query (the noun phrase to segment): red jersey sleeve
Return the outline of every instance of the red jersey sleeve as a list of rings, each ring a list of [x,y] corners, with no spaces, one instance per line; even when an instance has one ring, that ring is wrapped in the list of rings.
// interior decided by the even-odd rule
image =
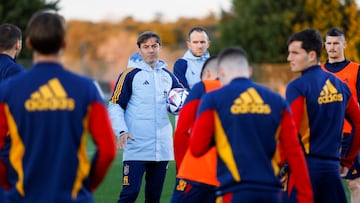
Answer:
[[[90,188],[93,192],[101,182],[105,176],[107,171],[115,157],[116,153],[115,136],[113,132],[106,108],[101,102],[96,102],[91,105],[90,109],[89,118],[89,129],[95,144],[97,148],[97,154],[94,158],[90,174]]]
[[[190,143],[189,145],[191,153],[196,157],[199,157],[206,153],[212,146],[214,134],[214,111],[212,110],[209,110],[202,112],[197,118],[195,122],[193,130],[190,137]]]
[[[6,110],[5,111],[6,105],[3,103],[1,103],[0,106],[0,151],[4,147],[6,138],[8,135],[8,131],[9,131],[7,123]],[[7,169],[5,163],[4,164],[1,158],[0,159],[0,186],[1,186],[6,189],[9,189],[10,187],[9,183],[7,181]]]
[[[297,132],[293,118],[288,111],[283,111],[283,118],[281,123],[280,140],[280,148],[283,149],[283,154],[290,168],[291,176],[294,180],[295,186],[298,191],[297,195],[297,199],[299,203],[313,203],[313,197],[312,188],[306,162],[303,151],[300,145],[298,138]]]
[[[174,153],[175,157],[176,169],[178,170],[188,148],[190,135],[194,122],[196,115],[197,108],[199,104],[200,100],[193,100],[186,104],[180,111],[174,135]]]
[[[346,117],[349,120],[353,127],[354,135],[349,152],[348,152],[346,157],[342,158],[341,163],[345,166],[349,168],[352,166],[355,159],[358,155],[360,150],[360,111],[359,106],[354,97],[351,97],[348,104],[346,111]]]

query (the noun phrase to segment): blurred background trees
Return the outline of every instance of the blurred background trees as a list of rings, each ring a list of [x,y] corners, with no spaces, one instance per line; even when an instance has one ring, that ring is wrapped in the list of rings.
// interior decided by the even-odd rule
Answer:
[[[186,49],[187,32],[192,26],[200,25],[208,29],[211,42],[210,51],[213,55],[218,53],[223,48],[229,46],[241,46],[247,51],[251,62],[255,68],[262,68],[261,71],[256,71],[253,77],[258,81],[266,83],[279,92],[292,76],[289,72],[286,61],[287,53],[287,39],[292,33],[308,27],[317,28],[324,36],[330,27],[340,27],[344,32],[347,39],[346,57],[352,60],[360,62],[360,29],[359,8],[355,0],[279,0],[275,1],[269,0],[232,0],[232,7],[230,11],[223,11],[219,17],[210,12],[208,16],[202,19],[186,18],[180,18],[175,22],[167,22],[161,19],[161,13],[156,13],[157,18],[148,22],[136,21],[131,15],[118,22],[95,22],[68,20],[67,47],[64,52],[63,59],[64,64],[72,71],[87,75],[101,81],[109,82],[116,79],[118,74],[126,67],[128,58],[132,54],[137,50],[136,39],[139,33],[148,30],[153,30],[161,35],[163,41],[162,58],[168,63],[170,71],[176,59],[182,56]],[[41,9],[51,9],[58,10],[58,3],[62,0],[20,0],[14,1],[0,0],[0,23],[8,22],[18,25],[25,35],[26,23],[34,12]],[[27,67],[31,66],[31,55],[24,45],[19,61]],[[280,86],[276,85],[280,79],[282,81]],[[326,60],[325,50],[322,60]]]
[[[59,0],[48,1],[42,0],[18,0],[14,1],[4,0],[0,0],[0,23],[12,23],[18,26],[22,30],[23,34],[23,39],[25,39],[25,31],[26,25],[32,14],[37,11],[43,9],[49,9],[58,10],[57,5]],[[23,49],[20,56],[22,58],[31,58],[31,53],[27,50]]]
[[[236,45],[244,47],[248,52],[252,62],[259,63],[276,63],[286,61],[287,51],[286,40],[294,32],[310,27],[318,29],[324,36],[329,28],[334,27],[338,27],[342,29],[346,36],[348,45],[346,51],[346,57],[359,62],[360,40],[359,8],[354,0],[280,0],[276,1],[266,0],[254,0],[250,1],[242,0],[233,0],[232,12],[223,13],[219,25],[220,36],[217,48],[222,48],[223,46]],[[327,59],[325,54],[323,60]]]

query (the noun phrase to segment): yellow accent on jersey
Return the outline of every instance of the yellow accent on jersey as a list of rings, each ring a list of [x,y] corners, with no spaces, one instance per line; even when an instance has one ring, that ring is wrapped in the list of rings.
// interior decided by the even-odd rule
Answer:
[[[233,177],[236,182],[240,182],[241,178],[233,155],[232,152],[231,146],[227,138],[223,128],[219,117],[217,113],[215,113],[215,119],[214,117],[215,123],[215,138],[216,146],[219,156],[223,161],[229,170]]]
[[[11,146],[9,154],[10,163],[16,172],[18,177],[18,179],[16,183],[16,188],[20,195],[23,197],[25,196],[24,185],[24,176],[23,165],[22,160],[24,156],[25,148],[23,142],[20,137],[16,123],[9,109],[9,105],[5,105],[5,113],[9,124],[9,128],[11,139]]]
[[[91,165],[88,157],[86,152],[87,152],[86,146],[89,126],[88,125],[89,115],[86,115],[83,121],[84,132],[83,130],[81,141],[77,155],[79,163],[78,162],[78,167],[72,191],[72,198],[74,201],[77,197],[79,191],[82,187],[82,184],[85,178],[89,176]]]
[[[325,84],[323,87],[322,92],[321,90],[320,95],[318,98],[318,104],[324,104],[334,102],[343,101],[343,95],[337,92],[339,91],[335,88],[335,87],[330,81],[329,79],[327,80],[326,80]]]
[[[277,144],[276,150],[274,155],[271,161],[273,169],[274,169],[274,175],[278,176],[277,175],[279,174],[280,170],[279,164],[281,159],[280,156],[280,148],[278,147],[279,143],[279,138],[280,134],[281,126],[277,129],[275,136],[275,141]]]
[[[114,104],[116,103],[116,102],[119,98],[121,91],[123,87],[124,81],[128,73],[129,73],[136,68],[127,68],[122,74],[114,90],[113,96],[112,96],[110,101]]]
[[[56,77],[48,81],[48,83],[43,85],[39,87],[38,91],[33,92],[30,97],[30,98],[26,100],[24,105],[26,110],[31,111],[29,112],[36,111],[44,111],[51,110],[49,111],[62,110],[66,110],[70,111],[74,110],[75,106],[75,100],[71,98],[67,98],[67,94],[60,82]]]
[[[269,114],[271,113],[271,109],[269,105],[264,103],[263,99],[261,97],[255,89],[251,87],[252,88],[249,88],[244,92],[240,94],[238,98],[234,100],[234,104],[231,107],[230,111],[234,114],[249,114],[247,113],[254,114]]]
[[[304,112],[302,118],[303,118],[301,122],[299,131],[301,138],[301,142],[304,148],[305,154],[309,154],[310,152],[310,133],[309,120],[307,112],[306,102],[305,101],[304,108]]]

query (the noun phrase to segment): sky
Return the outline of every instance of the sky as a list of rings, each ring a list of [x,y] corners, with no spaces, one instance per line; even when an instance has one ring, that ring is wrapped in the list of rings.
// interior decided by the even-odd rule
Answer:
[[[132,16],[135,20],[144,21],[149,21],[154,20],[156,16],[161,16],[161,19],[165,21],[175,21],[180,17],[193,18],[199,18],[207,16],[211,11],[218,15],[222,10],[229,11],[230,9],[232,0],[152,0],[148,1],[144,0],[60,0],[58,5],[60,9],[59,13],[64,16],[66,20],[85,20],[95,22],[106,20],[111,21],[120,21],[125,17]]]

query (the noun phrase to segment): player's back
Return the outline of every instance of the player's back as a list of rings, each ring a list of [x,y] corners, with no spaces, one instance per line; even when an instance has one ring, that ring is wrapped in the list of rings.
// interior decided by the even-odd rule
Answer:
[[[339,158],[339,151],[342,132],[343,121],[345,114],[348,101],[351,94],[349,88],[340,80],[335,76],[322,70],[320,67],[313,67],[303,72],[302,76],[289,83],[287,90],[287,98],[290,103],[295,103],[297,99],[305,98],[305,105],[303,118],[307,121],[300,126],[299,133],[303,140],[304,149],[306,154],[324,158],[324,157],[336,160]]]
[[[103,101],[92,80],[76,75],[65,70],[57,63],[38,63],[28,73],[16,76],[10,81],[6,81],[2,91],[1,102],[5,102],[9,109],[8,116],[11,138],[10,162],[13,170],[9,179],[12,185],[16,184],[16,188],[9,191],[7,195],[14,199],[20,199],[25,202],[92,202],[92,196],[83,184],[90,171],[90,164],[86,149],[86,139],[88,131],[87,121],[90,104]],[[9,93],[9,89],[18,91]]]
[[[273,173],[277,170],[276,166],[271,164],[272,159],[276,156],[275,152],[277,147],[278,131],[281,123],[283,111],[287,109],[286,101],[279,95],[262,86],[255,83],[248,79],[240,78],[234,80],[228,85],[205,95],[199,110],[199,114],[213,108],[215,115],[215,141],[219,157],[218,162],[218,179],[221,183],[221,190],[225,192],[230,187],[255,188],[254,187],[272,190],[276,188],[280,189],[281,187],[279,180]],[[241,181],[242,184],[234,184]]]

